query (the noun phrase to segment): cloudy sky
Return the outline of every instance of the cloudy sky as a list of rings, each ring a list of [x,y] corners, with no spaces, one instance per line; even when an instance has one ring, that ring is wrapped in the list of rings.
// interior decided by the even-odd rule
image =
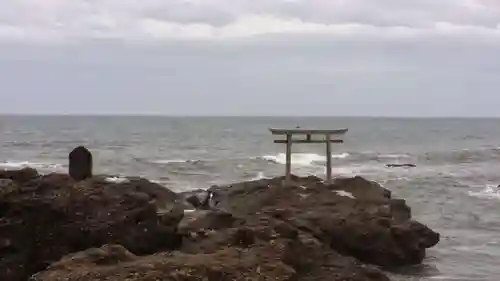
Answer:
[[[183,115],[341,115],[374,116],[500,116],[500,0],[184,0],[5,0],[0,2],[0,113],[35,114],[148,114]]]

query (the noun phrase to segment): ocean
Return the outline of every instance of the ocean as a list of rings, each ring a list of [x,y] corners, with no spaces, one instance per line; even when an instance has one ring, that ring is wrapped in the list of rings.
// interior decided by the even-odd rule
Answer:
[[[284,175],[284,144],[275,144],[268,128],[349,128],[344,144],[333,144],[333,176],[359,175],[378,182],[393,192],[394,196],[406,199],[415,218],[441,233],[441,243],[429,250],[424,265],[404,269],[397,273],[395,280],[433,280],[494,281],[500,273],[500,189],[496,189],[500,181],[500,119],[446,119],[303,117],[156,117],[0,116],[0,168],[14,168],[31,166],[44,173],[55,171],[66,172],[68,154],[75,146],[84,145],[92,151],[94,158],[94,173],[118,176],[142,176],[160,183],[173,190],[180,191],[208,187],[212,185]],[[324,145],[293,145],[292,170],[295,174],[325,176]],[[413,163],[416,168],[386,168],[388,163]]]

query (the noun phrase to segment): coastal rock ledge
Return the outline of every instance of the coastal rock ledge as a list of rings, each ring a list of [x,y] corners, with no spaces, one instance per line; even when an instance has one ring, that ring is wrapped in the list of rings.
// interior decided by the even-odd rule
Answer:
[[[206,191],[175,193],[164,187],[140,178],[113,181],[97,176],[82,182],[75,182],[66,174],[39,175],[33,168],[20,171],[0,171],[0,280],[19,281],[82,281],[117,280],[151,281],[155,280],[212,281],[276,280],[281,281],[387,281],[385,269],[421,263],[425,256],[425,250],[439,243],[439,234],[411,218],[411,210],[402,199],[392,199],[390,191],[373,182],[358,177],[337,179],[330,185],[315,177],[293,177],[293,184],[283,186],[283,178],[266,179],[212,187]]]

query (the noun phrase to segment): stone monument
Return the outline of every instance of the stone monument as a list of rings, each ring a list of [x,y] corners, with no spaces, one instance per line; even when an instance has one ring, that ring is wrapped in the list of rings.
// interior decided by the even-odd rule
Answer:
[[[82,146],[79,146],[72,150],[69,155],[69,174],[74,180],[78,181],[82,181],[88,178],[92,177],[92,165],[93,167],[92,159],[92,155],[90,151],[86,148]]]

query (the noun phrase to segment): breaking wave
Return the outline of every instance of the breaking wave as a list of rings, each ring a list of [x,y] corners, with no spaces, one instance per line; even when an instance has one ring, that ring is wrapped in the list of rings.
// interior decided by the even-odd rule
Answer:
[[[264,173],[265,172],[258,172],[256,176],[249,180],[253,181],[258,180],[265,179],[267,178]]]
[[[500,189],[498,186],[494,185],[488,185],[482,190],[477,192],[475,191],[469,191],[468,194],[473,197],[491,199],[500,199]]]
[[[313,165],[317,163],[325,163],[325,156],[312,153],[295,153],[291,155],[291,165],[308,166]],[[278,164],[286,164],[286,153],[280,153],[276,155],[266,155],[258,158]],[[332,155],[332,158],[343,159],[349,157],[349,153],[343,153],[341,154],[336,154]]]
[[[129,179],[125,177],[107,177],[106,176],[105,181],[112,183],[122,183],[129,182]]]
[[[0,168],[5,169],[17,169],[24,168],[28,167],[36,169],[53,170],[58,170],[64,168],[65,166],[61,164],[51,163],[45,162],[41,162],[19,161],[6,161],[4,162],[0,162]]]
[[[181,163],[185,163],[190,162],[189,160],[177,159],[165,159],[163,160],[154,160],[150,161],[151,163],[158,164],[166,164]]]
[[[411,156],[407,154],[381,154],[376,156],[378,157],[376,158],[383,159],[395,159],[406,158],[410,158]]]

